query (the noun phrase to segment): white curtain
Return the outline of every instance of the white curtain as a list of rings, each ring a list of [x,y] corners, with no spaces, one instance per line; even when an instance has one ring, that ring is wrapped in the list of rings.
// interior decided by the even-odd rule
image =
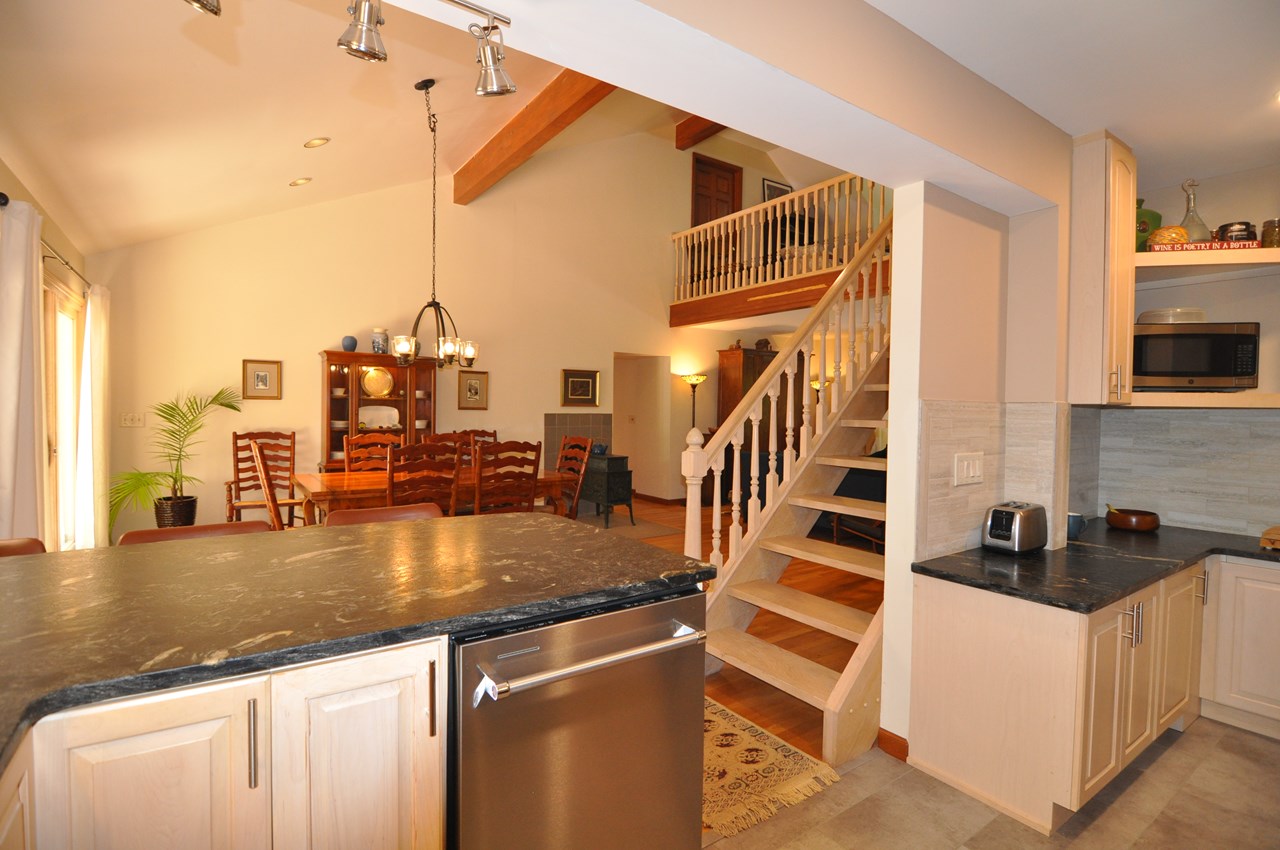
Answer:
[[[43,485],[46,447],[43,413],[42,323],[40,319],[40,216],[29,203],[12,200],[0,215],[0,391],[0,538],[25,537],[44,538],[42,525]]]
[[[108,528],[108,488],[106,434],[107,330],[110,294],[105,287],[95,286],[90,289],[85,309],[77,435],[75,503],[75,549],[92,548],[99,544],[109,545]]]

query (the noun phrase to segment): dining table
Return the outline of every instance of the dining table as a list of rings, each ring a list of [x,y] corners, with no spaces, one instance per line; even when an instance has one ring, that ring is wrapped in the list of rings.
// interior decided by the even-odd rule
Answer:
[[[303,501],[304,522],[308,525],[316,524],[321,513],[342,509],[381,507],[387,505],[387,473],[383,471],[363,471],[359,472],[295,472],[292,480],[298,495]],[[564,516],[568,508],[562,497],[563,484],[574,481],[574,474],[555,470],[539,470],[534,496],[544,499],[557,515]],[[458,503],[460,507],[474,503],[475,472],[473,467],[464,467],[461,472]]]

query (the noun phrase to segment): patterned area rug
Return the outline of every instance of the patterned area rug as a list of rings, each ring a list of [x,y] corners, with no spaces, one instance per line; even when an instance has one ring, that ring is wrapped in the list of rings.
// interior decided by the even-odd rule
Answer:
[[[683,530],[639,519],[632,526],[625,506],[620,509],[615,509],[610,519],[608,532],[634,539],[643,539],[684,533]],[[581,509],[577,520],[598,529],[604,529],[604,515],[595,516],[591,507],[589,506]]]
[[[711,699],[705,699],[703,827],[728,836],[768,819],[783,807],[799,803],[839,780],[838,774],[829,766],[792,747]]]

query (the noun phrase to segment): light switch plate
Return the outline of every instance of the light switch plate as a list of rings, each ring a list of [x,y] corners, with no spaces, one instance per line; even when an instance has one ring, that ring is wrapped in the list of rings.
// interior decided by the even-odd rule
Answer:
[[[968,452],[966,453],[955,453],[954,461],[953,486],[958,486],[981,483],[984,479],[983,474],[983,452]]]
[[[145,419],[145,414],[141,413],[122,413],[120,419],[120,427],[144,427]]]

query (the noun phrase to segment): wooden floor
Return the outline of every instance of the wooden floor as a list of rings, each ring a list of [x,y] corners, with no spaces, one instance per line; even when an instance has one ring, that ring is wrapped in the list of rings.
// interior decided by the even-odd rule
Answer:
[[[809,754],[821,758],[822,712],[728,665],[706,679],[706,695]],[[856,645],[768,611],[760,611],[747,632],[835,670],[843,670]],[[781,583],[871,612],[875,611],[882,599],[883,587],[881,582],[797,559],[784,572]],[[684,505],[665,505],[638,499],[633,502],[636,518],[673,528],[673,535],[646,538],[642,542],[679,554],[684,553]],[[703,509],[703,540],[710,540],[710,509]]]

